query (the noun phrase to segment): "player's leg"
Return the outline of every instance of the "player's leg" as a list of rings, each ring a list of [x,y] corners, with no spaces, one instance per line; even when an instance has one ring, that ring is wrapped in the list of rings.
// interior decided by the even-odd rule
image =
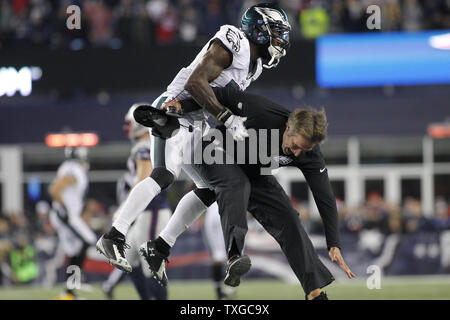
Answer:
[[[165,269],[165,262],[170,254],[170,249],[174,245],[176,240],[207,208],[210,205],[215,201],[215,195],[213,191],[205,189],[196,189],[186,194],[179,202],[173,214],[168,221],[167,225],[163,228],[156,239],[144,242],[141,246],[140,252],[144,257],[151,271],[159,282],[164,286],[167,285],[167,277]]]
[[[205,242],[209,250],[211,258],[211,272],[217,296],[217,298],[222,300],[227,299],[231,299],[236,288],[223,286],[224,270],[224,266],[227,260],[227,257],[225,249],[225,245],[217,203],[215,201],[207,210],[204,217],[203,234]]]
[[[149,233],[146,238],[149,239],[154,240],[156,237],[167,224],[170,218],[172,213],[168,206],[166,202],[165,195],[160,195],[161,199],[151,207],[152,211],[157,213],[156,216],[153,213]],[[166,287],[160,285],[158,280],[154,278],[152,272],[148,267],[144,257],[141,255],[141,265],[147,280],[147,285],[151,294],[154,299],[159,300],[167,300],[168,292]]]
[[[50,214],[50,221],[54,229],[56,230],[59,242],[60,242],[65,254],[69,259],[68,266],[73,265],[77,266],[81,269],[81,265],[80,261],[84,253],[83,242],[80,237],[75,234],[68,223],[68,219],[66,213],[61,210],[52,210]],[[63,293],[56,299],[61,300],[71,300],[76,299],[76,294],[73,289],[68,286],[66,286]],[[70,275],[68,272],[66,275],[66,281]]]
[[[132,251],[136,253],[138,257],[138,264],[140,265],[133,268],[133,272],[139,270],[143,277],[141,283],[145,286],[148,293],[148,299],[165,300],[167,299],[167,289],[160,286],[157,280],[153,278],[152,274],[147,268],[145,260],[139,254],[139,247],[146,239],[154,239],[160,230],[167,222],[170,217],[170,209],[164,207],[167,206],[161,194],[147,209],[143,214],[141,214],[135,224],[137,232],[135,234]]]
[[[181,162],[182,152],[180,151],[186,138],[183,128],[174,136],[166,140],[155,137],[151,150],[152,163],[154,168],[150,176],[137,184],[133,187],[124,203],[121,207],[110,231],[101,237],[97,244],[97,249],[109,259],[110,263],[125,271],[130,272],[132,269],[125,257],[124,248],[126,248],[125,237],[131,224],[137,217],[160,192],[170,186],[181,170]],[[156,100],[156,106],[160,107],[166,98],[164,96]]]
[[[124,278],[126,274],[121,270],[116,268],[115,267],[108,277],[107,280],[102,283],[102,290],[108,299],[113,299],[114,295],[113,294],[115,288]]]
[[[88,225],[84,219],[79,215],[69,215],[69,219],[68,222],[70,226],[74,231],[81,239],[83,242],[89,245],[95,245],[96,241],[96,235]]]
[[[132,270],[129,274],[132,282],[141,300],[150,300],[151,298],[146,281],[145,277],[141,268],[140,257],[137,250],[142,233],[147,233],[148,228],[147,217],[151,214],[147,211],[144,211],[138,216],[136,220],[131,226],[128,232],[127,237],[128,241],[130,245],[131,249],[126,252],[126,258],[132,268]]]
[[[285,255],[290,265],[300,282],[306,295],[329,284],[334,280],[333,276],[320,260],[307,234],[302,226],[297,212],[293,207],[290,199],[273,176],[259,176],[251,179],[252,186],[249,204],[249,210],[252,214],[271,235],[276,239]]]

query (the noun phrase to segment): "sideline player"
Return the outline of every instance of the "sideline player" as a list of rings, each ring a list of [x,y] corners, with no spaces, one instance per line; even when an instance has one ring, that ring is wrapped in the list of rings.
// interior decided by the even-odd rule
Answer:
[[[96,235],[82,218],[85,196],[87,193],[89,183],[87,173],[89,167],[88,158],[88,149],[85,147],[65,147],[65,154],[66,159],[58,168],[56,177],[49,187],[49,193],[52,198],[52,208],[50,212],[50,221],[56,232],[66,255],[70,258],[69,265],[73,265],[77,266],[81,269],[88,247],[95,244],[96,240]],[[58,299],[67,300],[71,300],[76,299],[76,295],[72,289],[66,288],[65,293]]]
[[[131,224],[153,198],[163,190],[169,187],[180,172],[184,157],[191,157],[183,154],[184,146],[192,141],[198,130],[202,134],[207,127],[205,119],[212,115],[217,121],[223,124],[236,140],[242,140],[247,134],[243,124],[244,118],[235,115],[218,102],[211,87],[233,87],[244,90],[261,75],[263,67],[270,68],[277,66],[280,60],[286,53],[289,46],[289,38],[290,26],[285,12],[275,4],[260,4],[250,7],[243,16],[240,29],[230,25],[224,25],[204,47],[189,66],[181,69],[167,89],[153,104],[159,109],[167,102],[177,99],[194,98],[208,113],[203,110],[192,112],[186,117],[180,119],[181,128],[177,134],[167,140],[156,138],[152,148],[152,159],[154,167],[151,175],[136,185],[131,191],[110,231],[101,237],[97,243],[97,247],[109,260],[111,264],[126,271],[132,270],[124,254],[125,238]],[[212,204],[207,187],[190,166],[183,165],[183,169],[198,187],[177,205],[196,215],[204,211]],[[201,127],[191,125],[197,120],[203,121]],[[145,256],[152,253],[143,248],[142,253]],[[166,275],[158,276],[164,285]],[[159,250],[165,252],[169,247],[160,247]]]
[[[292,112],[273,102],[262,97],[228,88],[214,88],[215,95],[221,103],[229,107],[234,114],[247,118],[245,124],[248,129],[254,129],[258,142],[246,140],[244,162],[238,165],[236,157],[243,156],[235,153],[231,165],[227,162],[207,164],[203,163],[194,165],[196,169],[214,191],[210,191],[217,198],[228,255],[230,261],[224,283],[233,286],[239,286],[240,278],[250,269],[250,259],[242,254],[247,228],[246,213],[247,209],[277,241],[301,284],[308,299],[327,299],[326,294],[320,290],[335,279],[319,259],[310,240],[300,223],[300,219],[289,198],[274,177],[270,174],[262,174],[261,169],[270,163],[263,163],[261,157],[254,157],[255,163],[249,161],[252,155],[260,155],[262,145],[267,147],[263,156],[270,155],[279,166],[294,166],[302,171],[311,190],[323,221],[330,258],[340,266],[350,279],[355,276],[341,256],[336,203],[329,180],[324,160],[318,144],[326,138],[327,122],[325,113],[310,109],[298,109]],[[153,255],[147,257],[147,261],[156,275],[164,265],[163,261],[169,256],[156,247],[156,242],[164,242],[169,246],[163,235],[168,235],[163,230],[160,237],[153,241],[149,241],[142,246],[152,249]],[[188,212],[181,211],[177,208],[169,224],[178,223],[189,226],[196,218]],[[181,101],[182,108],[192,109],[188,106],[196,103],[192,100]],[[273,130],[266,135],[265,142],[259,138],[264,129]],[[215,150],[226,149],[228,144],[223,140]],[[175,233],[168,236],[173,240],[180,234]],[[271,148],[275,141],[277,148],[273,154]],[[278,136],[270,136],[271,132],[276,132]],[[258,146],[258,150],[253,150],[252,146]]]

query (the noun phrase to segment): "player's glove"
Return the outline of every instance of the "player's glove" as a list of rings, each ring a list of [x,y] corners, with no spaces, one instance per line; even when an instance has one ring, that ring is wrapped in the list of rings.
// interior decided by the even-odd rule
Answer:
[[[246,117],[242,117],[234,115],[233,115],[228,118],[228,119],[224,124],[227,129],[232,135],[235,141],[243,141],[246,137],[250,136],[249,135],[246,128],[245,129],[244,123],[247,119]]]
[[[242,141],[249,136],[246,128],[245,127],[244,122],[248,119],[245,117],[241,117],[233,114],[229,109],[225,108],[226,109],[217,116],[217,120],[221,121],[232,135],[234,140],[238,141]]]
[[[134,111],[133,115],[136,121],[140,124],[144,126],[152,128],[152,135],[157,136],[164,139],[170,138],[173,134],[180,126],[178,119],[175,117],[168,115],[165,110],[161,110],[153,107],[149,105],[139,105]]]

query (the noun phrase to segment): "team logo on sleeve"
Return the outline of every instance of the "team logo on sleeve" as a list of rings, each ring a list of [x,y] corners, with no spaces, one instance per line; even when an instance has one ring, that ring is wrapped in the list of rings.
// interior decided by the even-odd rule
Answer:
[[[232,45],[232,49],[236,52],[239,52],[240,48],[240,36],[234,31],[230,28],[228,28],[228,30],[226,34],[226,38],[230,43]]]
[[[280,166],[285,166],[292,162],[293,160],[292,158],[285,156],[275,156],[274,159],[274,161],[279,163]]]

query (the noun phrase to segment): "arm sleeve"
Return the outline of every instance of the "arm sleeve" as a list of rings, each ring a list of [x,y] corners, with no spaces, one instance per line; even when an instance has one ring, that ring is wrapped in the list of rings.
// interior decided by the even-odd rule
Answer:
[[[339,226],[338,215],[335,197],[331,187],[324,160],[319,151],[317,156],[307,168],[300,168],[302,171],[311,190],[323,222],[328,249],[331,247],[340,247]]]

